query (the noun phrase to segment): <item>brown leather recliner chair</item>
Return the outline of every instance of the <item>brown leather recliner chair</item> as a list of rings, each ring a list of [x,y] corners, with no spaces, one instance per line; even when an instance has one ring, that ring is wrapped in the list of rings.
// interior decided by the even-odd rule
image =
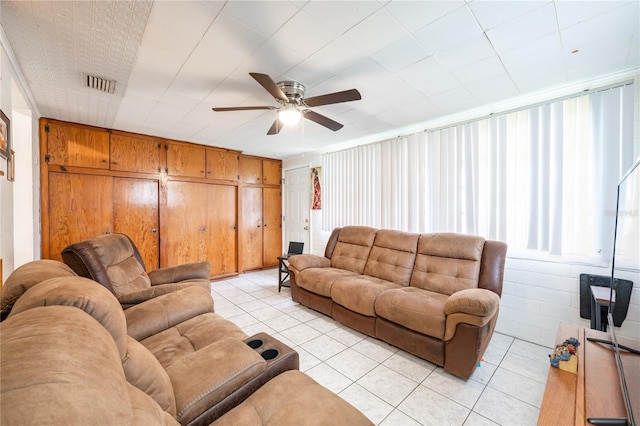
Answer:
[[[201,286],[210,292],[210,262],[199,262],[158,269],[147,274],[145,265],[137,248],[131,239],[127,235],[115,233],[96,237],[69,245],[61,253],[63,261],[80,276],[94,280],[101,284],[113,293],[125,309],[146,300],[184,288],[194,286]]]

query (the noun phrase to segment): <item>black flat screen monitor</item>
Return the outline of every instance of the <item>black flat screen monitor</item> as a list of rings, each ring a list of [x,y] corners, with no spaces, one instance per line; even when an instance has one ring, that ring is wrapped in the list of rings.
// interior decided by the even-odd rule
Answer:
[[[613,292],[616,286],[616,278],[622,278],[623,274],[631,277],[635,287],[639,286],[640,270],[640,161],[638,161],[621,180],[618,187],[613,256],[612,260],[611,287]],[[627,413],[626,424],[635,426],[640,416],[640,383],[634,380],[629,380],[629,374],[633,368],[637,368],[637,363],[633,366],[629,364],[630,358],[639,356],[638,349],[639,342],[635,342],[632,348],[619,344],[614,325],[611,306],[611,296],[608,316],[609,330],[615,354],[621,388]]]

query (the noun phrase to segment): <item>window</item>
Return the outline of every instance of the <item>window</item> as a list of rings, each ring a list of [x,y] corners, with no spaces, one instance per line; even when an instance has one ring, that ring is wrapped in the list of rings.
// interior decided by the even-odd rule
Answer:
[[[537,250],[555,255],[588,256],[603,254],[608,260],[611,251],[613,228],[612,212],[615,207],[615,189],[619,179],[633,163],[633,85],[619,87],[454,126],[323,155],[325,195],[323,209],[323,226],[327,230],[346,225],[362,225],[416,232],[456,232],[474,234],[507,242],[512,250]]]

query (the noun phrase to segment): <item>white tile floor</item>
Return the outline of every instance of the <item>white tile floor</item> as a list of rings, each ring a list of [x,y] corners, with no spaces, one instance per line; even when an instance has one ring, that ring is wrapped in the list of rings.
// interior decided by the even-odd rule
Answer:
[[[237,324],[249,335],[261,332],[269,333],[297,351],[300,356],[300,369],[359,409],[373,422],[382,425],[536,425],[548,370],[548,355],[551,349],[495,333],[484,357],[484,361],[467,382],[446,373],[443,369],[378,340],[364,335],[334,321],[329,317],[293,302],[288,288],[283,288],[280,294],[277,289],[277,269],[244,274],[232,279],[211,282],[216,312]]]

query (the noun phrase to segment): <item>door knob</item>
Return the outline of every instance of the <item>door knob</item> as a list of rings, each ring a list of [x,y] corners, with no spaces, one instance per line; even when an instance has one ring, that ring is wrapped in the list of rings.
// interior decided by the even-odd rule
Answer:
[[[150,231],[155,234],[156,233],[158,232],[157,228],[154,228]]]

